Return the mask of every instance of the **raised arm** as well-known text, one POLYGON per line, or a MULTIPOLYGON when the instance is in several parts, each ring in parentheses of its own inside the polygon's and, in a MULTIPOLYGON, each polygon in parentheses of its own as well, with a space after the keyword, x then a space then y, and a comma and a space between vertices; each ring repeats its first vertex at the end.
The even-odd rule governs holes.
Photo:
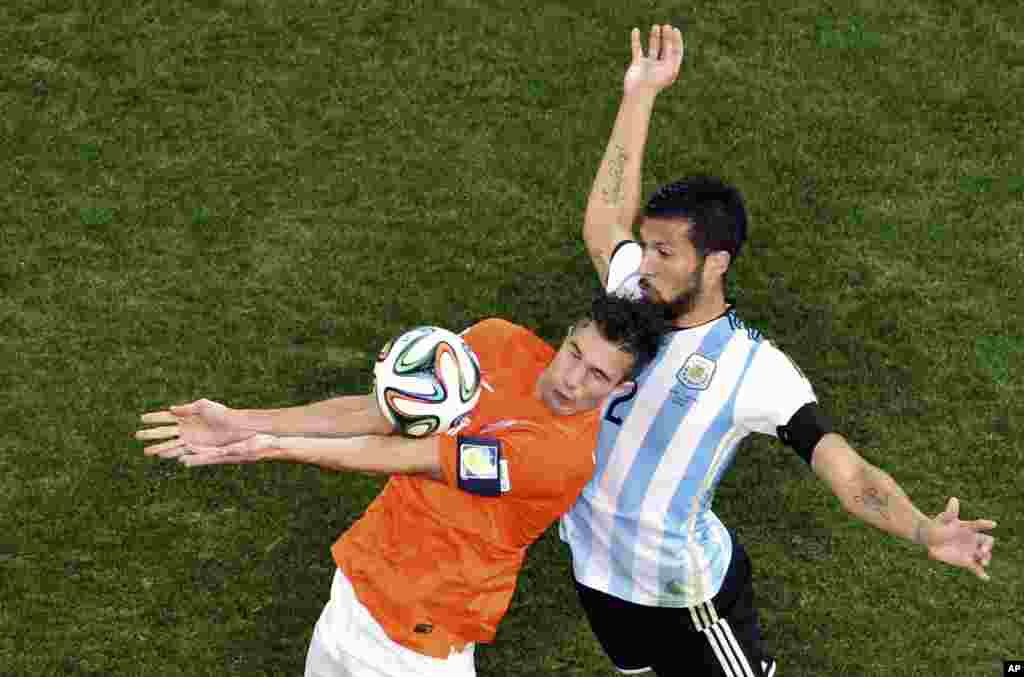
POLYGON ((652 26, 647 57, 643 54, 639 29, 633 29, 631 36, 632 59, 624 80, 624 93, 608 144, 589 196, 584 220, 583 235, 588 252, 603 283, 607 281, 610 258, 619 242, 632 238, 633 227, 640 212, 642 162, 653 106, 657 94, 675 81, 683 58, 683 46, 681 32, 670 25, 660 26, 652 26))
POLYGON ((990 579, 985 569, 990 563, 994 537, 982 532, 995 528, 996 523, 990 520, 960 521, 959 516, 959 500, 950 498, 945 511, 930 519, 916 508, 907 495, 889 474, 865 460, 838 434, 830 433, 821 438, 813 452, 812 467, 817 476, 826 482, 849 513, 886 532, 925 546, 931 558, 971 571, 984 580, 990 579))

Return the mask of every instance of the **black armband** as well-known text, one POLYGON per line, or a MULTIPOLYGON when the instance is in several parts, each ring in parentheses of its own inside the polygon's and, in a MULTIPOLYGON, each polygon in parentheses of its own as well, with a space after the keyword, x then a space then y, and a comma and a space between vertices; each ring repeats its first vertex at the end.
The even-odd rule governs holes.
POLYGON ((823 436, 833 431, 832 422, 814 401, 804 405, 796 411, 786 425, 777 427, 778 438, 784 443, 792 448, 810 465, 814 449, 823 436))
POLYGON ((482 496, 501 496, 503 483, 502 473, 501 440, 490 437, 465 437, 460 435, 457 439, 457 485, 460 490, 482 496))

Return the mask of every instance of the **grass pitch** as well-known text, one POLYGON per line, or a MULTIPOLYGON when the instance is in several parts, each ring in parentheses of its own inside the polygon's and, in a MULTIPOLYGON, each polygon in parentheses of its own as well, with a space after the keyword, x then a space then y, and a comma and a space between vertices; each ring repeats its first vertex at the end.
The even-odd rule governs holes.
MULTIPOLYGON (((494 0, 107 2, 20 0, 0 7, 0 511, 0 675, 297 675, 333 569, 327 548, 370 502, 381 480, 282 466, 190 470, 145 458, 130 437, 140 412, 203 395, 241 407, 292 404, 368 388, 370 359, 383 341, 415 323, 461 327, 486 316, 508 316, 555 342, 595 285, 579 236, 585 198, 611 128, 633 26, 669 20, 685 27, 687 59, 681 81, 657 102, 645 170, 646 188, 698 170, 727 176, 743 189, 753 216, 750 248, 738 262, 735 293, 741 313, 795 357, 854 446, 891 472, 924 511, 935 514, 955 494, 967 514, 1000 520, 990 585, 928 561, 913 549, 851 521, 795 455, 764 439, 749 442, 719 492, 715 507, 752 553, 767 640, 787 676, 1000 675, 1002 659, 1024 657, 1020 539, 1024 340, 1024 167, 1020 94, 1024 86, 1024 10, 1018 2, 951 0, 681 3, 573 1, 512 5, 494 0)), ((477 650, 480 676, 613 674, 574 600, 566 552, 552 531, 534 547, 496 644, 477 650)))

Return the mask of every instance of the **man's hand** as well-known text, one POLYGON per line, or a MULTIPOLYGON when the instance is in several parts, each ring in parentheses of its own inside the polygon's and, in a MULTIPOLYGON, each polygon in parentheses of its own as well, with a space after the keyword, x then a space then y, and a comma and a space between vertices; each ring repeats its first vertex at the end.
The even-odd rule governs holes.
POLYGON ((921 540, 927 545, 929 556, 933 559, 972 571, 976 576, 987 581, 990 577, 984 569, 989 565, 995 538, 983 532, 996 528, 996 522, 984 519, 965 521, 959 520, 959 501, 955 497, 949 499, 946 509, 928 523, 922 526, 921 540))
POLYGON ((173 406, 166 410, 142 414, 141 421, 146 424, 171 424, 158 427, 142 429, 135 433, 135 438, 143 441, 164 440, 163 442, 145 447, 144 451, 145 455, 155 455, 166 458, 178 458, 187 452, 187 445, 219 446, 243 440, 254 435, 254 431, 240 429, 230 424, 228 415, 230 410, 222 404, 205 399, 200 399, 187 404, 173 406))
POLYGON ((634 28, 631 34, 632 60, 624 78, 624 94, 628 96, 632 94, 647 93, 653 96, 673 83, 677 78, 683 58, 684 48, 681 33, 678 29, 670 25, 654 25, 651 30, 647 57, 643 53, 639 29, 634 28))
POLYGON ((189 444, 185 454, 178 457, 179 462, 190 467, 197 466, 252 463, 275 457, 280 451, 280 441, 276 436, 267 434, 256 434, 244 440, 221 446, 211 445, 189 444))

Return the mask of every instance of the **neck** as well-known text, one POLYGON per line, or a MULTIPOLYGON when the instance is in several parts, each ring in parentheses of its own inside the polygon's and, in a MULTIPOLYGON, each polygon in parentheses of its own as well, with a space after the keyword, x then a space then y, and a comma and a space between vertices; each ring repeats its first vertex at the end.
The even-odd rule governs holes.
POLYGON ((686 313, 675 317, 672 321, 672 326, 683 329, 691 328, 705 324, 716 319, 724 314, 729 306, 723 295, 718 295, 709 299, 703 299, 693 309, 686 313))

